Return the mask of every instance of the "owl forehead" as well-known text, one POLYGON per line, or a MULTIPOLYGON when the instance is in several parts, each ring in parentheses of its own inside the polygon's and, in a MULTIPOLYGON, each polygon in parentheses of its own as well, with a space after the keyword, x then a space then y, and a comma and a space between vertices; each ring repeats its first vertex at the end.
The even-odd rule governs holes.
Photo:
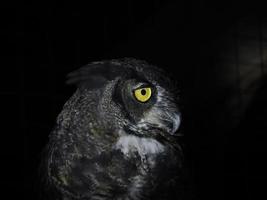
POLYGON ((122 77, 127 80, 132 79, 134 79, 140 82, 147 82, 155 86, 157 85, 161 85, 163 87, 168 87, 169 83, 169 80, 167 75, 162 71, 155 67, 150 66, 146 65, 127 65, 121 64, 117 67, 121 67, 124 72, 122 77))
POLYGON ((166 89, 170 88, 171 83, 169 79, 164 70, 153 65, 151 65, 144 61, 130 58, 125 58, 121 59, 117 59, 101 61, 97 62, 93 62, 83 67, 68 74, 68 79, 66 83, 70 84, 74 84, 80 88, 85 88, 91 90, 98 89, 106 85, 107 82, 121 78, 119 79, 124 80, 135 79, 140 82, 146 82, 150 83, 155 86, 160 85, 166 89))

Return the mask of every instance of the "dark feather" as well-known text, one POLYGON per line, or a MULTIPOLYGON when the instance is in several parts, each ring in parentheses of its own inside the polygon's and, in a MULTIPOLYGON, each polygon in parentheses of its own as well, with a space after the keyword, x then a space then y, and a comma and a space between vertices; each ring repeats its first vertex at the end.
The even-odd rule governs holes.
POLYGON ((107 81, 114 79, 114 77, 119 76, 123 76, 125 71, 121 70, 121 65, 115 65, 115 64, 108 61, 104 61, 102 62, 94 62, 83 67, 77 70, 72 72, 67 75, 68 79, 66 82, 68 84, 75 84, 79 87, 81 87, 91 89, 99 88, 104 85, 107 81))

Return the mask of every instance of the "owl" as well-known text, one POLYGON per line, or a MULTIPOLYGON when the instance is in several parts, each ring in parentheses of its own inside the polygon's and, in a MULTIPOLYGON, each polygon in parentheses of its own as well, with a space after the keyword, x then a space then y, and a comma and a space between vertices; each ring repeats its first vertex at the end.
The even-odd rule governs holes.
POLYGON ((69 74, 67 83, 76 85, 77 89, 73 95, 65 104, 57 119, 55 127, 49 136, 49 141, 46 147, 42 167, 43 180, 45 192, 44 199, 71 200, 122 200, 167 199, 174 195, 179 196, 180 187, 179 183, 180 171, 182 163, 182 151, 179 143, 178 130, 181 120, 181 113, 177 104, 178 98, 176 87, 163 70, 144 61, 128 58, 122 58, 91 63, 69 74))

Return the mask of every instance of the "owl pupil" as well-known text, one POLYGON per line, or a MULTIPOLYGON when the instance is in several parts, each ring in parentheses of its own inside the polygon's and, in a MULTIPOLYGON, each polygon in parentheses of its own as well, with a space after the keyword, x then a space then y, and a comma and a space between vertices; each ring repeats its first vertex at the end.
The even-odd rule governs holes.
POLYGON ((141 91, 142 96, 143 95, 147 94, 146 93, 146 92, 143 88, 141 91))

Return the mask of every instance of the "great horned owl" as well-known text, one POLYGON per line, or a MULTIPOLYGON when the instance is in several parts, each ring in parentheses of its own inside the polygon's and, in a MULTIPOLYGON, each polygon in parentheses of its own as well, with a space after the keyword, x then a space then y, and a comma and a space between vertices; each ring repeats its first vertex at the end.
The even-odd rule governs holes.
POLYGON ((177 140, 177 132, 181 119, 180 111, 177 105, 177 94, 176 89, 164 71, 143 61, 127 58, 91 63, 70 74, 67 82, 76 84, 78 88, 72 97, 67 101, 57 119, 56 126, 50 135, 43 166, 47 198, 65 200, 76 199, 89 200, 99 200, 114 199, 119 200, 130 199, 134 200, 145 199, 167 199, 173 192, 177 194, 179 175, 179 170, 181 166, 182 152, 177 140))

